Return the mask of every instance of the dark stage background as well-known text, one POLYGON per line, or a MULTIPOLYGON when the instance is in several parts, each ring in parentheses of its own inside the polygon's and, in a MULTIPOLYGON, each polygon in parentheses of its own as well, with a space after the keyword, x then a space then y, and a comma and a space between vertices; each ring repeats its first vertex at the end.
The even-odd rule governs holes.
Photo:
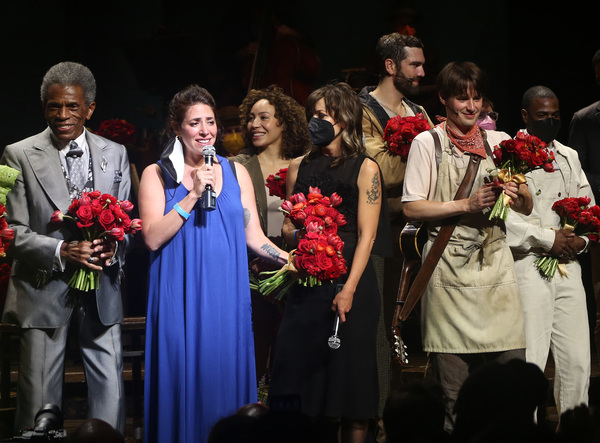
MULTIPOLYGON (((41 131, 45 126, 40 105, 39 87, 46 70, 55 63, 67 60, 78 61, 90 67, 98 82, 97 108, 88 126, 94 131, 103 120, 113 118, 125 119, 137 127, 137 144, 130 149, 130 158, 140 171, 157 156, 160 148, 156 135, 163 126, 165 105, 176 91, 191 83, 198 83, 213 93, 219 106, 238 105, 247 90, 242 78, 250 72, 252 58, 241 61, 236 54, 258 38, 256 29, 260 27, 264 2, 166 0, 76 1, 69 0, 35 1, 2 2, 0 9, 0 95, 0 147, 41 131)), ((426 46, 426 77, 422 84, 422 93, 413 100, 424 105, 432 117, 442 112, 433 90, 436 72, 448 61, 470 60, 481 66, 489 75, 489 95, 500 114, 498 128, 512 135, 522 126, 520 115, 522 93, 530 86, 541 84, 551 87, 559 95, 563 124, 558 139, 566 143, 571 115, 580 108, 600 99, 600 89, 594 80, 591 58, 600 45, 600 28, 598 24, 600 5, 599 1, 554 5, 550 2, 530 1, 395 1, 391 0, 347 1, 308 0, 291 2, 285 0, 273 6, 278 19, 304 36, 309 61, 299 68, 308 71, 304 78, 314 89, 331 80, 349 80, 355 88, 377 82, 370 69, 378 36, 394 31, 394 21, 411 24, 426 46), (319 56, 320 69, 314 72, 311 62, 310 54, 319 56)), ((140 267, 131 270, 128 314, 144 314, 145 260, 129 260, 140 267)), ((281 68, 294 62, 293 54, 288 51, 274 61, 273 66, 281 68)), ((137 251, 141 258, 146 255, 141 246, 137 251)))
MULTIPOLYGON (((122 118, 135 124, 139 135, 162 128, 165 104, 177 90, 192 82, 202 85, 212 92, 220 105, 237 104, 229 86, 239 81, 241 74, 233 52, 252 40, 251 27, 260 24, 259 2, 161 0, 81 1, 58 0, 4 2, 0 10, 0 79, 2 103, 0 110, 0 147, 37 132, 45 127, 39 104, 39 86, 45 71, 55 63, 68 59, 90 66, 98 81, 97 109, 88 127, 95 130, 103 119, 122 118)), ((529 1, 446 1, 396 2, 391 0, 347 1, 306 0, 293 2, 282 1, 273 8, 283 22, 305 35, 320 59, 321 68, 313 85, 317 87, 330 80, 346 78, 344 70, 369 66, 377 37, 393 30, 391 19, 398 7, 410 6, 418 16, 412 23, 426 45, 426 76, 422 96, 417 98, 433 114, 438 113, 437 100, 428 91, 440 67, 451 60, 471 60, 483 67, 490 77, 489 94, 500 114, 499 128, 512 134, 521 126, 520 103, 524 90, 535 84, 544 84, 554 89, 560 100, 564 126, 558 139, 567 142, 567 126, 574 111, 600 98, 600 89, 596 86, 590 60, 600 45, 599 2, 582 2, 553 6, 551 2, 529 1)), ((353 76, 357 88, 362 82, 373 83, 375 79, 353 76)))

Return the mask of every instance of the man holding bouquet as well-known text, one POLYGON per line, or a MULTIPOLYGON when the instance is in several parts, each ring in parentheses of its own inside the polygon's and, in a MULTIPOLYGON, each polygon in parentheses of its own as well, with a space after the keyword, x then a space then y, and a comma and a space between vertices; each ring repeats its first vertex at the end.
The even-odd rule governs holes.
POLYGON ((63 371, 67 333, 72 322, 77 336, 88 384, 89 417, 102 419, 123 433, 125 423, 120 324, 123 318, 119 273, 126 247, 113 241, 103 240, 84 241, 79 229, 71 223, 50 223, 54 211, 67 213, 74 199, 80 197, 82 192, 96 190, 126 201, 130 193, 130 168, 125 147, 86 131, 85 125, 95 110, 96 82, 88 67, 72 62, 62 62, 50 68, 44 77, 41 88, 41 100, 48 127, 42 132, 6 147, 0 162, 21 172, 7 199, 7 221, 16 234, 8 254, 13 258, 12 272, 2 321, 17 322, 22 328, 16 423, 16 430, 32 427, 36 412, 47 403, 62 405, 63 371), (99 272, 99 289, 79 292, 68 285, 72 275, 81 268, 99 272))
POLYGON ((376 52, 379 74, 379 82, 377 86, 366 86, 359 92, 359 98, 363 104, 363 133, 365 137, 367 154, 379 164, 386 188, 390 213, 401 213, 402 207, 401 201, 402 185, 406 163, 406 159, 390 151, 384 144, 384 132, 389 119, 396 117, 411 117, 421 113, 432 128, 432 123, 423 107, 408 100, 407 96, 416 95, 419 91, 419 82, 425 75, 424 66, 425 60, 422 41, 416 37, 397 33, 383 35, 377 43, 376 52))
POLYGON ((525 314, 526 355, 527 361, 535 363, 544 371, 550 349, 555 363, 554 394, 559 415, 581 404, 587 404, 591 362, 588 319, 585 290, 582 281, 580 264, 575 257, 587 250, 588 239, 561 225, 560 218, 553 206, 555 202, 572 197, 589 197, 594 205, 594 197, 576 151, 562 144, 555 139, 560 127, 559 100, 552 90, 543 86, 534 86, 526 91, 523 97, 523 108, 521 112, 527 133, 536 136, 546 143, 555 158, 554 172, 546 172, 542 167, 525 174, 535 204, 529 216, 509 211, 507 222, 507 238, 513 254, 525 314), (550 257, 558 259, 563 272, 545 273, 535 265, 541 257, 550 257))
POLYGON ((416 136, 409 152, 402 200, 407 220, 427 221, 428 239, 424 249, 424 259, 438 258, 421 300, 421 316, 424 350, 428 352, 433 369, 448 398, 446 431, 454 429, 454 402, 463 383, 469 374, 486 363, 526 357, 522 310, 512 257, 507 243, 504 222, 489 219, 489 213, 502 189, 513 201, 510 211, 530 213, 533 206, 527 185, 510 182, 496 186, 489 182, 490 171, 495 169, 491 148, 509 137, 506 133, 481 129, 476 125, 486 88, 485 73, 472 62, 451 62, 442 69, 436 81, 440 102, 445 107, 447 119, 433 129, 416 136), (431 248, 448 221, 455 225, 447 243, 443 244, 438 255, 431 248), (471 189, 457 195, 464 178, 473 169, 471 189))
MULTIPOLYGON (((422 41, 416 37, 395 32, 380 37, 376 46, 376 53, 379 75, 378 85, 364 87, 358 95, 363 107, 362 127, 367 154, 379 164, 389 208, 391 224, 395 227, 396 239, 405 222, 401 212, 401 195, 406 163, 406 159, 393 153, 384 143, 384 134, 388 121, 392 118, 413 117, 419 113, 431 125, 429 118, 424 108, 408 100, 405 96, 418 94, 420 80, 425 76, 424 67, 425 60, 422 41)), ((395 300, 403 257, 399 254, 386 260, 379 256, 371 257, 376 270, 380 293, 382 298, 380 323, 378 329, 377 345, 380 394, 379 415, 382 416, 384 404, 391 391, 390 346, 387 339, 385 323, 385 305, 395 300), (384 287, 391 290, 384 293, 384 287)))

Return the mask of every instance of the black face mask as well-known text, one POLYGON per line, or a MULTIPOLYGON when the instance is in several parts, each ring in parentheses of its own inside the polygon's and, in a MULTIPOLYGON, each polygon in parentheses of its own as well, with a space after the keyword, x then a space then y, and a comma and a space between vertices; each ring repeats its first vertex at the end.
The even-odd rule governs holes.
POLYGON ((313 145, 321 147, 327 146, 334 140, 336 136, 335 131, 333 125, 329 121, 322 119, 317 118, 313 116, 310 120, 308 124, 308 131, 310 139, 313 145))
POLYGON ((539 138, 544 142, 549 143, 555 139, 560 129, 561 125, 561 121, 557 119, 551 118, 547 118, 540 120, 533 120, 529 122, 528 127, 528 132, 533 135, 539 138))

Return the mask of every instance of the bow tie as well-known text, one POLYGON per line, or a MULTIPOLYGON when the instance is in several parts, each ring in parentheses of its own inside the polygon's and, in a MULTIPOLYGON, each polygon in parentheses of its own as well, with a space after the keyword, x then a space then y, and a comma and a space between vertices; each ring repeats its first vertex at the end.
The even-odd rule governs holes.
POLYGON ((66 154, 67 157, 73 157, 77 158, 82 156, 83 154, 83 150, 75 141, 71 141, 70 144, 70 149, 66 154))

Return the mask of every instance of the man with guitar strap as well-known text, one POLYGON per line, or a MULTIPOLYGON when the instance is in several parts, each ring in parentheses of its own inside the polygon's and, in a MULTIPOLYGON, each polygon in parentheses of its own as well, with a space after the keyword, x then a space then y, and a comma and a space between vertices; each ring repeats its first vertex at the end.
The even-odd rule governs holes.
MULTIPOLYGON (((414 139, 408 159, 402 200, 406 219, 426 221, 429 237, 424 249, 424 261, 413 285, 420 284, 424 294, 421 300, 423 347, 429 354, 433 369, 449 400, 445 429, 451 433, 454 426, 453 406, 459 390, 469 373, 489 360, 503 361, 525 357, 525 343, 522 306, 511 253, 506 241, 506 229, 503 222, 489 221, 488 216, 502 187, 514 202, 511 209, 528 215, 532 209, 532 198, 527 186, 510 183, 501 187, 488 183, 488 169, 495 168, 490 147, 511 136, 502 132, 481 130, 476 124, 485 91, 485 73, 471 62, 451 62, 442 69, 437 80, 439 99, 446 109, 447 119, 432 131, 423 132, 414 139), (440 137, 443 158, 437 166, 434 137, 440 137), (455 196, 463 181, 469 185, 464 196, 455 196)), ((421 293, 412 291, 417 300, 421 293)))
POLYGON ((363 87, 359 94, 359 98, 363 105, 363 116, 362 125, 367 154, 379 164, 386 192, 391 221, 392 241, 396 246, 394 252, 396 256, 385 260, 378 256, 372 256, 382 296, 382 308, 377 340, 380 393, 379 415, 381 416, 385 402, 391 391, 391 372, 389 347, 384 318, 386 300, 392 300, 395 294, 386 295, 383 287, 396 288, 399 274, 395 273, 384 275, 384 267, 395 270, 401 266, 402 258, 397 246, 399 233, 405 222, 401 214, 401 194, 406 162, 400 157, 390 152, 384 145, 383 134, 389 119, 399 115, 403 117, 415 115, 420 112, 425 115, 431 126, 433 126, 424 108, 408 100, 405 96, 416 94, 419 90, 419 82, 425 75, 423 67, 425 61, 422 42, 417 37, 396 33, 392 33, 380 37, 375 49, 379 73, 379 81, 377 85, 363 87))

